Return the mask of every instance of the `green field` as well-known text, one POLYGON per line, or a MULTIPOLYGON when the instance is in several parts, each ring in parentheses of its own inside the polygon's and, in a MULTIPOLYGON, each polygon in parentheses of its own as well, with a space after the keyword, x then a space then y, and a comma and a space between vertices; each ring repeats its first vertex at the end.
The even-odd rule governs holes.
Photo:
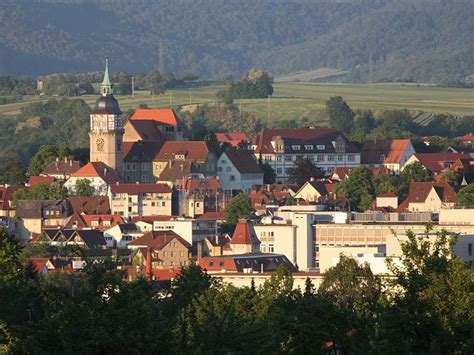
MULTIPOLYGON (((274 94, 271 100, 265 99, 259 99, 239 100, 234 103, 244 111, 254 113, 262 121, 268 120, 270 111, 271 121, 276 122, 283 119, 295 119, 305 116, 311 118, 323 109, 326 101, 330 96, 341 95, 353 109, 371 109, 375 111, 393 109, 407 109, 419 116, 421 121, 426 122, 433 113, 446 113, 463 116, 474 115, 474 89, 441 88, 428 86, 412 86, 396 84, 379 84, 371 85, 296 83, 274 83, 274 94)), ((128 96, 117 96, 123 112, 142 103, 154 108, 172 107, 177 108, 190 104, 194 105, 203 103, 214 104, 218 102, 215 93, 224 87, 216 85, 190 89, 179 89, 170 91, 165 94, 153 97, 148 92, 138 91, 135 98, 128 96)), ((25 97, 23 102, 4 105, 0 105, 0 114, 11 115, 18 114, 22 106, 28 103, 49 99, 42 97, 25 97)), ((93 105, 97 95, 81 96, 88 104, 93 105)))

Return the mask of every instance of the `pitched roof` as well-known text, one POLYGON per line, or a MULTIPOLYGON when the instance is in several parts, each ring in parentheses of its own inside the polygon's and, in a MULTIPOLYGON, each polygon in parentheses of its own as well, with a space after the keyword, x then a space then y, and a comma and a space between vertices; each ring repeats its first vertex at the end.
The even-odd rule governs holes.
POLYGON ((14 192, 22 188, 24 188, 24 186, 20 185, 0 185, 0 210, 7 210, 12 209, 11 202, 13 195, 14 192))
POLYGON ((40 175, 70 175, 79 170, 82 165, 80 161, 68 160, 60 160, 58 159, 45 167, 40 175))
POLYGON ((184 155, 186 161, 199 161, 203 162, 207 159, 209 152, 206 142, 202 141, 168 141, 163 144, 163 146, 155 157, 153 161, 167 161, 175 159, 175 155, 184 155))
POLYGON ((71 175, 71 177, 83 178, 94 177, 99 177, 103 179, 108 185, 113 184, 121 181, 121 180, 114 170, 102 162, 90 162, 71 175))
POLYGON ((389 164, 400 163, 404 153, 410 144, 410 140, 406 139, 393 139, 395 140, 387 139, 377 140, 368 140, 364 142, 361 153, 361 164, 380 164, 384 163, 389 164), (381 161, 381 156, 385 157, 383 161, 381 161))
POLYGON ((17 216, 21 218, 28 219, 49 218, 49 217, 57 219, 58 218, 65 218, 70 215, 70 211, 68 201, 64 200, 19 200, 17 203, 17 216), (54 214, 48 215, 46 211, 50 212, 54 212, 54 214))
POLYGON ((264 272, 271 272, 276 270, 279 265, 285 266, 289 271, 293 272, 297 271, 295 267, 288 259, 285 255, 281 254, 260 253, 258 254, 230 255, 208 257, 204 257, 197 262, 199 266, 209 272, 219 272, 223 270, 233 272, 242 272, 246 269, 251 269, 256 272, 262 272, 262 268, 264 272))
POLYGON ((337 176, 338 179, 342 180, 346 179, 353 168, 345 167, 337 167, 335 168, 334 168, 331 174, 331 177, 334 178, 337 176))
POLYGON ((31 187, 41 183, 49 185, 50 184, 55 181, 55 178, 52 176, 31 176, 28 181, 28 186, 31 187))
POLYGON ((392 192, 387 192, 377 195, 377 198, 384 197, 391 197, 389 198, 397 197, 397 195, 392 192))
POLYGON ((435 172, 440 172, 448 167, 443 164, 448 163, 453 163, 459 159, 469 159, 470 157, 469 155, 465 155, 460 153, 416 153, 414 155, 419 162, 426 168, 435 172))
POLYGON ((110 186, 111 193, 126 193, 130 195, 137 195, 141 193, 171 193, 171 188, 166 184, 161 183, 151 184, 136 184, 129 183, 125 184, 115 184, 110 186))
POLYGON ((246 150, 240 150, 230 149, 224 153, 232 163, 237 170, 242 174, 263 174, 263 172, 260 168, 254 156, 250 151, 246 150))
POLYGON ((72 238, 75 238, 75 236, 79 236, 84 242, 88 248, 92 249, 97 248, 102 246, 106 246, 106 242, 103 235, 103 232, 100 231, 95 229, 86 229, 82 230, 78 230, 74 231, 74 236, 73 234, 72 238))
POLYGON ((262 129, 253 140, 253 145, 256 145, 255 153, 274 153, 275 151, 271 143, 273 139, 280 137, 284 140, 285 144, 284 148, 286 153, 293 152, 292 145, 313 145, 312 149, 304 150, 298 150, 299 153, 335 152, 335 148, 333 142, 340 136, 346 145, 346 152, 358 152, 358 150, 353 143, 347 140, 340 130, 332 128, 286 128, 284 129, 262 129), (317 145, 324 145, 324 149, 318 149, 317 145))
POLYGON ((470 133, 459 137, 456 138, 462 142, 474 142, 474 134, 470 133))
POLYGON ((107 196, 70 196, 69 199, 72 208, 75 212, 87 214, 106 214, 110 213, 110 205, 109 200, 107 196))
POLYGON ((191 248, 191 245, 185 240, 173 231, 168 230, 164 231, 154 231, 146 232, 142 237, 137 239, 133 241, 128 244, 129 247, 135 247, 133 246, 139 247, 143 246, 145 247, 149 247, 160 250, 165 246, 172 240, 176 239, 182 244, 188 248, 191 248))
POLYGON ((239 220, 239 223, 237 224, 232 237, 230 241, 231 244, 247 244, 245 245, 254 244, 260 244, 260 240, 257 237, 255 231, 253 227, 250 223, 245 220, 239 220))
POLYGON ((144 109, 138 108, 130 118, 130 120, 147 120, 159 122, 168 125, 177 126, 183 124, 179 118, 176 113, 173 109, 144 109))
POLYGON ((130 161, 137 162, 151 162, 155 157, 161 148, 163 144, 162 142, 147 142, 140 141, 136 142, 124 142, 122 152, 123 150, 123 158, 124 162, 130 161))
POLYGON ((148 120, 135 119, 133 120, 129 119, 124 127, 126 131, 130 129, 134 130, 140 137, 142 141, 149 142, 162 142, 166 140, 162 133, 158 127, 159 126, 159 122, 148 120))
POLYGON ((410 182, 409 189, 409 193, 407 198, 400 204, 396 210, 398 212, 403 212, 408 208, 410 203, 422 203, 426 201, 426 199, 433 188, 443 203, 454 203, 456 200, 456 193, 453 189, 448 183, 442 182, 410 182))
POLYGON ((118 224, 123 224, 124 222, 122 217, 118 215, 114 214, 91 214, 87 215, 75 213, 66 221, 65 226, 67 227, 88 228, 93 228, 101 230, 107 229, 112 227, 118 224))
POLYGON ((228 143, 235 147, 238 147, 239 143, 243 141, 244 143, 248 143, 249 141, 248 137, 242 132, 230 132, 226 133, 215 133, 216 139, 217 137, 218 142, 223 143, 228 143))
POLYGON ((174 182, 183 178, 187 178, 190 174, 194 172, 198 172, 198 170, 195 166, 193 162, 189 161, 172 161, 171 166, 167 165, 165 169, 163 170, 159 176, 158 181, 169 181, 174 182))
POLYGON ((219 179, 213 178, 208 179, 204 179, 190 178, 192 179, 187 179, 185 182, 186 191, 207 190, 216 190, 220 189, 220 183, 219 179))

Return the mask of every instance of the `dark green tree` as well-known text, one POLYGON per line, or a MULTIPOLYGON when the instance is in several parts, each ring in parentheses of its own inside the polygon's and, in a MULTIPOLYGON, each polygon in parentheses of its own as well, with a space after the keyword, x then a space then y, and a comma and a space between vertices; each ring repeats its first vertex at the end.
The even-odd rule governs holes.
POLYGON ((474 184, 470 184, 460 189, 457 195, 456 205, 457 204, 459 206, 470 207, 474 206, 474 184))
POLYGON ((94 192, 94 189, 89 179, 79 179, 76 183, 76 191, 75 195, 78 196, 92 196, 94 192))
POLYGON ((352 130, 354 126, 354 122, 353 122, 355 114, 341 96, 334 96, 329 99, 326 103, 326 110, 328 113, 331 127, 339 129, 345 134, 349 134, 352 130))
POLYGON ((276 174, 273 168, 267 163, 263 163, 262 157, 260 154, 258 162, 260 168, 263 172, 264 173, 263 178, 263 183, 266 184, 274 184, 276 180, 276 174))
POLYGON ((71 153, 70 149, 64 146, 59 147, 55 145, 43 145, 39 150, 32 158, 29 163, 28 172, 30 176, 39 175, 43 170, 46 166, 53 162, 57 159, 61 159, 65 157, 71 158, 71 153))
POLYGON ((251 201, 248 195, 244 193, 240 193, 232 198, 228 204, 225 209, 225 215, 226 223, 233 225, 236 225, 241 218, 250 219, 253 217, 254 211, 252 206, 251 201))
POLYGON ((432 181, 433 177, 433 173, 429 170, 425 168, 420 162, 415 162, 404 167, 403 171, 400 173, 397 191, 397 195, 402 199, 406 198, 408 194, 410 182, 428 182, 432 181))
POLYGON ((30 188, 17 190, 13 195, 12 202, 13 206, 17 206, 17 201, 22 200, 59 200, 67 198, 67 190, 61 186, 58 182, 54 182, 49 184, 40 183, 30 188))
POLYGON ((18 157, 12 157, 3 163, 0 169, 0 184, 23 184, 25 181, 25 171, 21 161, 18 157))
POLYGON ((360 211, 365 211, 370 207, 374 199, 376 192, 376 190, 372 173, 364 166, 360 166, 350 171, 348 178, 338 183, 335 188, 336 193, 346 197, 349 200, 351 208, 360 211))
POLYGON ((322 170, 316 166, 312 160, 308 158, 299 157, 296 161, 294 166, 290 169, 288 179, 291 182, 299 185, 300 186, 312 178, 317 179, 324 177, 324 174, 322 170))

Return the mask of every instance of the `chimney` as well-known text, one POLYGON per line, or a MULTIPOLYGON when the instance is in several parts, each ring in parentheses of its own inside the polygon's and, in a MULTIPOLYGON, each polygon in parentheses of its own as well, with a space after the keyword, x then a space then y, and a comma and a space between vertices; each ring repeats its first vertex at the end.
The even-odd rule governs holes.
POLYGON ((73 164, 73 160, 71 158, 70 163, 71 168, 73 164))
POLYGON ((107 174, 107 168, 104 168, 104 176, 108 175, 107 174))
POLYGON ((310 179, 310 182, 314 182, 315 180, 314 176, 313 178, 312 176, 310 179))
POLYGON ((60 161, 59 160, 58 156, 57 158, 56 156, 56 162, 60 161))
POLYGON ((68 160, 66 155, 64 158, 64 162, 67 163, 67 159, 68 160))
POLYGON ((148 281, 151 281, 152 279, 152 257, 151 248, 149 247, 147 247, 146 261, 145 276, 148 281))

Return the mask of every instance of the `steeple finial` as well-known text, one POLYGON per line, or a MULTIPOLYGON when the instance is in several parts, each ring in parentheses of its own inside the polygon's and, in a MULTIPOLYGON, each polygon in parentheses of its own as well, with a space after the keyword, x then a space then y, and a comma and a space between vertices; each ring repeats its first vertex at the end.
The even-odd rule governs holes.
POLYGON ((101 92, 103 96, 107 95, 112 94, 112 85, 109 78, 108 63, 108 59, 106 56, 105 61, 105 69, 104 76, 103 80, 101 84, 101 92))

